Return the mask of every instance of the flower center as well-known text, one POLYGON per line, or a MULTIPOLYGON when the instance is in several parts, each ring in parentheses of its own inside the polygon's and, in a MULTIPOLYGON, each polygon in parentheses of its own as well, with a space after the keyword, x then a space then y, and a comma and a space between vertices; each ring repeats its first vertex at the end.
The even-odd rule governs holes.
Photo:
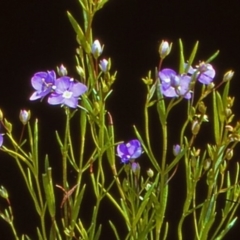
POLYGON ((68 99, 71 98, 73 93, 67 90, 63 93, 62 97, 63 95, 63 97, 68 99))

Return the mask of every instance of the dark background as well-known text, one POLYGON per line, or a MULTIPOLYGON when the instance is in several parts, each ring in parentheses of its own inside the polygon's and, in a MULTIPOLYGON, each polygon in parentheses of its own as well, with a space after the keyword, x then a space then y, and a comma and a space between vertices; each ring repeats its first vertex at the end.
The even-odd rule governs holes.
MULTIPOLYGON (((114 91, 108 106, 114 118, 117 140, 132 139, 133 133, 132 125, 143 126, 143 115, 142 108, 145 96, 145 88, 141 80, 149 70, 153 70, 159 61, 158 50, 159 43, 164 39, 174 43, 171 56, 164 62, 164 66, 177 68, 178 60, 178 39, 182 37, 185 47, 186 53, 189 54, 195 42, 200 40, 200 46, 197 60, 205 60, 219 48, 220 54, 213 64, 217 72, 216 81, 220 81, 225 71, 232 69, 236 72, 232 86, 231 92, 237 98, 235 106, 237 120, 239 117, 238 108, 239 98, 239 70, 240 36, 239 31, 240 13, 240 3, 236 0, 227 1, 207 0, 192 1, 156 0, 109 0, 105 7, 97 14, 93 23, 95 36, 105 45, 103 57, 112 57, 112 69, 118 71, 117 80, 113 87, 114 91)), ((66 14, 67 9, 81 22, 81 12, 77 0, 6 0, 0 2, 0 107, 9 121, 17 121, 20 109, 27 108, 33 109, 32 116, 39 119, 42 136, 42 142, 48 142, 41 149, 49 153, 55 146, 54 131, 62 126, 58 119, 63 115, 59 108, 49 106, 45 103, 32 102, 28 100, 32 92, 30 81, 31 77, 35 72, 50 70, 63 63, 68 69, 71 76, 76 76, 74 55, 77 44, 75 40, 75 34, 68 21, 66 14), (44 135, 52 131, 52 136, 44 135)), ((1 154, 0 163, 0 184, 8 187, 13 204, 17 208, 16 216, 24 216, 20 223, 16 218, 17 225, 22 232, 34 234, 35 230, 34 217, 31 213, 32 207, 27 203, 28 193, 20 187, 22 181, 13 161, 1 154)), ((170 121, 173 127, 170 131, 172 142, 177 141, 175 130, 180 124, 176 117, 170 121)), ((0 239, 9 239, 7 236, 8 228, 5 223, 1 221, 0 239)), ((239 221, 229 236, 229 240, 238 237, 239 221)), ((53 159, 52 165, 55 169, 59 167, 57 160, 53 159)), ((170 211, 170 215, 174 215, 177 210, 173 207, 170 211)), ((111 218, 110 213, 102 211, 104 216, 111 218)), ((239 159, 239 152, 235 152, 235 161, 239 159)), ((178 188, 177 191, 178 196, 185 195, 178 188)), ((143 167, 148 168, 148 163, 143 163, 143 167)), ((177 112, 181 120, 181 111, 177 112)), ((20 125, 15 127, 18 132, 20 125)), ((176 235, 172 235, 173 240, 176 235)))

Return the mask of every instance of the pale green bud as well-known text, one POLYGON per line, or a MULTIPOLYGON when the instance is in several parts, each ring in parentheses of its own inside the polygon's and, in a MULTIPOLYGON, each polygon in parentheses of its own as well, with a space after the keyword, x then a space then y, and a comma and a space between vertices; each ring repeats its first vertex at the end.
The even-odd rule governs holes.
POLYGON ((154 176, 154 173, 152 169, 148 169, 147 172, 148 177, 151 178, 154 176))
POLYGON ((229 71, 225 73, 223 78, 223 82, 226 82, 231 80, 234 74, 234 71, 230 70, 229 71))

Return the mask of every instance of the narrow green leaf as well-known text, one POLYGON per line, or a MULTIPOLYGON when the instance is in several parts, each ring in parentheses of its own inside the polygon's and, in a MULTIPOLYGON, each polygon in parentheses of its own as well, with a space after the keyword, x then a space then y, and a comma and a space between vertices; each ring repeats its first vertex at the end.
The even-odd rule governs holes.
POLYGON ((229 81, 227 82, 226 82, 222 96, 222 100, 224 109, 226 109, 228 104, 227 102, 228 94, 229 96, 230 81, 229 81))
POLYGON ((43 184, 43 186, 46 198, 48 208, 50 215, 52 219, 55 217, 56 210, 55 201, 55 197, 53 188, 52 179, 52 171, 49 167, 47 173, 42 174, 43 184))
POLYGON ((212 56, 205 61, 205 63, 208 63, 215 59, 218 55, 220 51, 218 49, 212 56))
POLYGON ((176 167, 176 165, 181 159, 184 155, 186 151, 186 149, 183 149, 174 159, 169 165, 170 166, 167 166, 166 170, 165 170, 167 174, 170 170, 171 172, 172 167, 173 169, 175 165, 176 167))
POLYGON ((179 70, 179 74, 183 74, 184 72, 184 67, 185 63, 184 52, 183 44, 181 39, 179 39, 179 44, 180 52, 179 50, 180 55, 179 58, 180 56, 179 70))
POLYGON ((83 197, 85 191, 86 185, 83 185, 81 190, 77 196, 75 196, 75 199, 74 204, 72 208, 72 220, 73 226, 71 227, 74 227, 74 223, 77 221, 77 217, 78 217, 81 204, 83 197))
POLYGON ((217 93, 216 91, 216 100, 218 113, 219 119, 221 123, 224 123, 225 119, 225 116, 223 102, 221 96, 218 91, 217 93))
POLYGON ((187 68, 185 70, 186 74, 187 73, 190 67, 191 66, 192 66, 194 60, 198 49, 199 42, 197 40, 196 44, 195 44, 193 49, 190 55, 188 62, 187 68))
POLYGON ((114 224, 109 220, 109 223, 114 233, 116 240, 120 240, 120 238, 116 228, 114 224))
POLYGON ((94 237, 94 240, 99 240, 100 238, 102 227, 102 225, 100 224, 96 233, 94 237))
POLYGON ((220 131, 219 120, 219 116, 217 104, 216 97, 216 93, 217 92, 213 91, 213 112, 214 128, 214 133, 215 141, 217 144, 220 143, 220 131))
POLYGON ((161 84, 158 78, 156 81, 157 87, 157 91, 156 89, 157 95, 157 102, 156 107, 157 105, 157 110, 159 118, 160 121, 162 125, 164 125, 166 120, 166 110, 164 98, 160 89, 161 88, 161 84))
POLYGON ((239 217, 235 217, 227 226, 228 227, 225 227, 223 231, 214 239, 216 240, 222 240, 224 237, 234 225, 236 222, 238 218, 239 217))
POLYGON ((86 53, 90 53, 91 52, 91 48, 89 43, 87 41, 83 32, 81 28, 75 19, 71 14, 71 13, 67 11, 67 14, 70 22, 73 28, 76 33, 81 45, 82 45, 84 50, 85 50, 86 53))

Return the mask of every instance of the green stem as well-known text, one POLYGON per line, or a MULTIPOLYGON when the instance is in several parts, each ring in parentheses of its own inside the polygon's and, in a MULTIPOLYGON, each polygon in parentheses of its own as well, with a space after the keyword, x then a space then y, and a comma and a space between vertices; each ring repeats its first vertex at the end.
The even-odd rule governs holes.
POLYGON ((166 165, 167 147, 167 123, 166 121, 163 125, 162 123, 163 144, 162 153, 161 171, 160 184, 160 201, 159 218, 157 218, 156 227, 156 239, 160 239, 161 230, 163 222, 165 215, 166 208, 167 204, 168 188, 166 179, 165 170, 166 165))
MULTIPOLYGON (((67 178, 67 162, 68 144, 68 140, 70 133, 70 111, 68 107, 65 107, 66 119, 65 133, 63 145, 62 150, 62 162, 63 180, 63 184, 62 184, 64 189, 66 190, 68 189, 67 178)), ((67 204, 64 204, 64 224, 66 228, 68 225, 68 208, 67 204)))

